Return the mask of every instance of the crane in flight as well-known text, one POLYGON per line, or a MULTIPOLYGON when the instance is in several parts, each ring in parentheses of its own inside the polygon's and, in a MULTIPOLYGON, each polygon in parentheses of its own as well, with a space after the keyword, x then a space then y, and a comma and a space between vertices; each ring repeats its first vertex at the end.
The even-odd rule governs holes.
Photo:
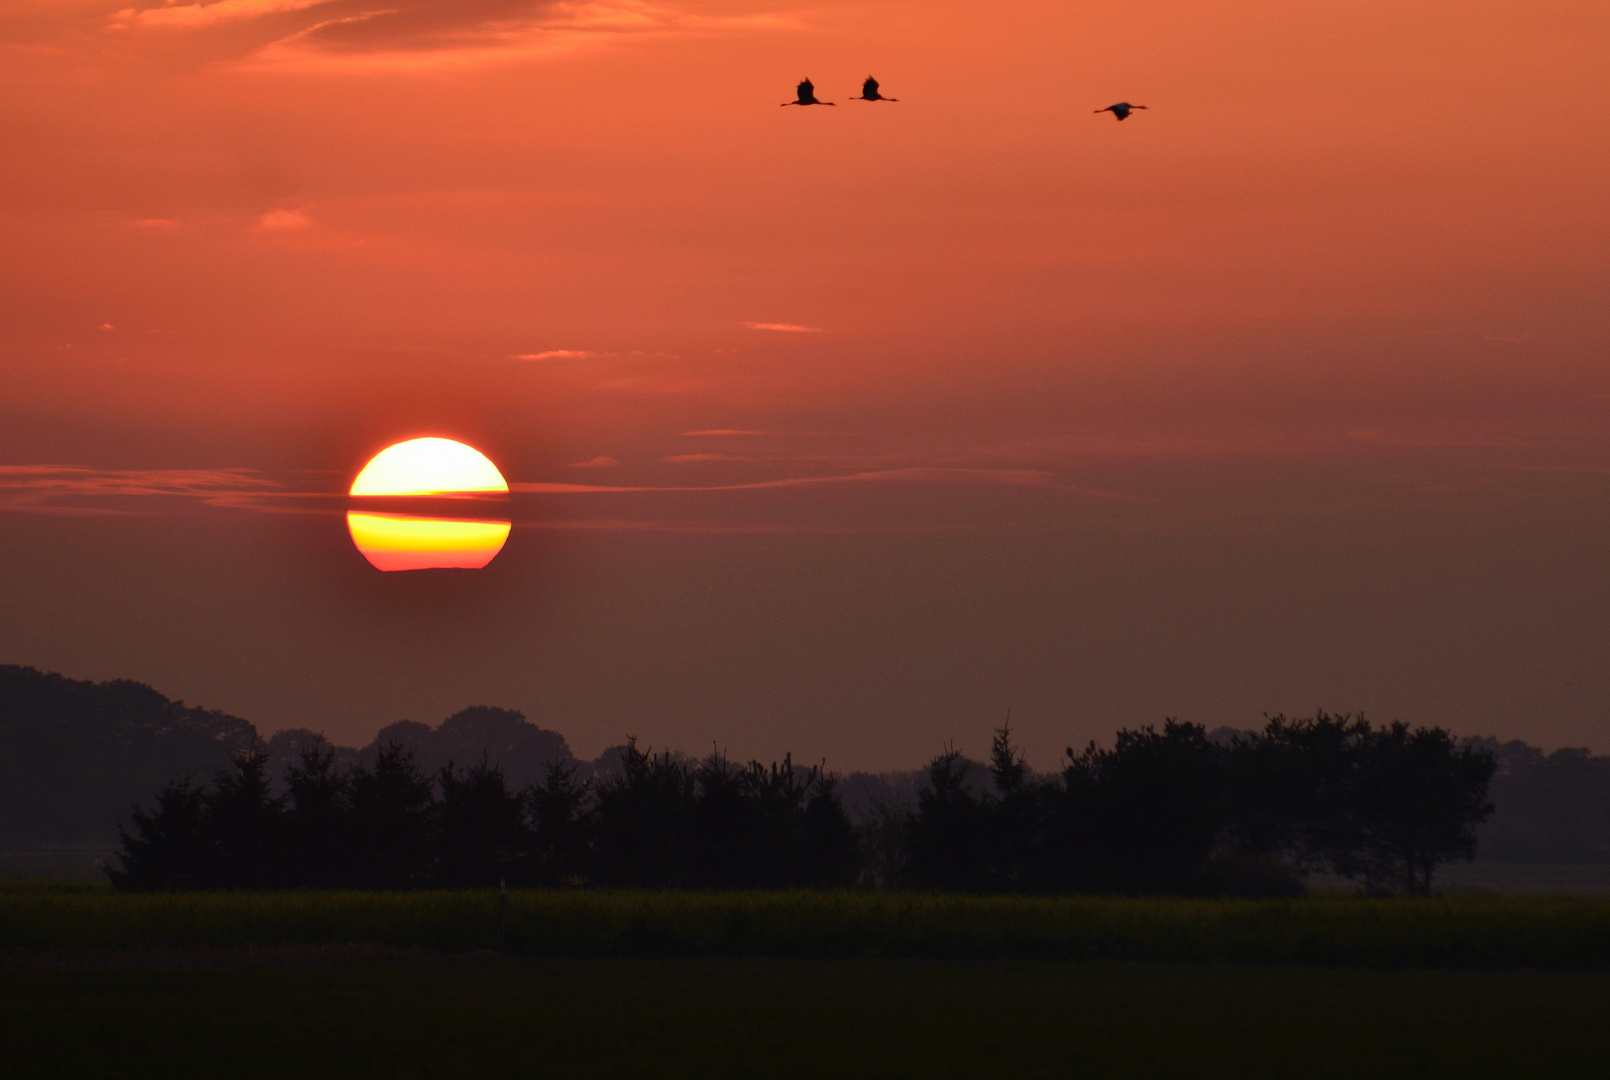
POLYGON ((879 82, 873 77, 869 75, 865 80, 862 88, 863 92, 861 96, 852 98, 849 100, 880 101, 887 101, 894 102, 899 100, 879 94, 879 82))
POLYGON ((813 83, 807 77, 797 85, 797 97, 795 101, 782 103, 782 107, 793 105, 805 106, 814 105, 833 105, 837 103, 820 101, 815 95, 813 83))
POLYGON ((1113 112, 1118 121, 1124 121, 1133 109, 1147 109, 1145 105, 1135 105, 1125 102, 1120 102, 1099 110, 1094 110, 1096 114, 1109 111, 1113 112))

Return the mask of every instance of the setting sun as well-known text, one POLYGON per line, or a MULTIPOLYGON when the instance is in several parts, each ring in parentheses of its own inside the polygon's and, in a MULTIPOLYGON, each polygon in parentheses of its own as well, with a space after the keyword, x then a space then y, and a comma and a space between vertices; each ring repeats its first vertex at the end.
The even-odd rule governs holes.
POLYGON ((481 492, 509 492, 506 481, 494 464, 482 453, 466 444, 444 438, 428 437, 409 440, 392 445, 373 457, 354 480, 349 493, 354 496, 399 496, 481 492))
MULTIPOLYGON (((430 569, 478 569, 487 565, 501 550, 511 530, 510 520, 428 516, 381 512, 365 503, 365 510, 349 509, 346 523, 355 546, 373 566, 383 571, 430 569)), ((410 501, 425 497, 507 495, 508 485, 495 465, 475 448, 453 440, 431 437, 396 443, 372 458, 354 480, 349 495, 363 501, 378 497, 410 501)))
POLYGON ((441 568, 478 569, 488 564, 501 550, 511 529, 509 521, 427 518, 348 511, 347 522, 355 545, 374 566, 384 571, 441 568))

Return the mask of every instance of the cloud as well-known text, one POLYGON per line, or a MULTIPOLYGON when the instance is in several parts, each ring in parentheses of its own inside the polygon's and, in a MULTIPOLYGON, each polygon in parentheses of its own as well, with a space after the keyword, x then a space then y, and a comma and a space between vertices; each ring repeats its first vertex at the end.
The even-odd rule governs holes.
MULTIPOLYGON (((344 483, 328 486, 334 475, 319 474, 320 491, 296 487, 258 471, 244 468, 198 469, 105 470, 71 465, 0 465, 0 511, 55 515, 136 515, 175 511, 175 501, 219 508, 279 514, 328 514, 341 512, 347 501, 344 483)), ((913 467, 713 485, 632 486, 552 482, 510 482, 510 492, 517 495, 592 495, 673 496, 684 493, 737 493, 836 485, 954 483, 1029 488, 1079 497, 1141 505, 1156 503, 1155 499, 1064 483, 1053 474, 1042 470, 938 467, 913 467)), ((602 456, 569 465, 573 468, 604 468, 620 464, 612 457, 602 456)), ((681 455, 666 461, 745 460, 721 455, 681 455)), ((734 526, 734 531, 766 530, 770 527, 734 526)))
POLYGON ((513 359, 524 361, 542 361, 560 359, 580 359, 595 356, 593 352, 581 350, 555 349, 540 352, 514 355, 513 359))
POLYGON ((738 436, 758 436, 765 433, 761 431, 746 429, 705 429, 680 432, 682 437, 715 437, 738 436))
POLYGON ((46 513, 106 514, 139 512, 138 505, 128 502, 134 499, 171 498, 192 499, 208 505, 241 509, 273 509, 267 499, 321 497, 308 493, 290 493, 278 482, 246 469, 100 470, 70 465, 0 465, 0 510, 46 513))
POLYGON ((261 231, 294 231, 309 228, 313 223, 313 219, 302 210, 281 208, 264 213, 257 221, 255 228, 261 231))
POLYGON ((624 38, 795 26, 795 18, 770 14, 714 15, 685 11, 675 4, 633 0, 214 0, 129 7, 112 14, 106 28, 119 32, 212 34, 219 47, 239 54, 244 40, 249 66, 330 70, 436 70, 513 59, 560 56, 583 45, 624 38))
POLYGON ((824 332, 821 328, 785 323, 753 322, 745 322, 741 325, 756 330, 792 333, 813 333, 824 332))
POLYGON ((621 518, 546 518, 535 521, 515 521, 514 528, 559 531, 654 532, 662 533, 734 535, 812 535, 816 536, 929 534, 971 531, 976 525, 902 523, 897 525, 842 524, 808 524, 747 521, 621 518))
POLYGON ((127 8, 114 13, 111 18, 113 27, 124 28, 138 26, 177 29, 191 29, 252 20, 271 15, 329 5, 333 0, 215 0, 211 3, 198 3, 147 8, 127 8))
MULTIPOLYGON (((538 482, 510 482, 510 492, 528 494, 667 494, 693 492, 736 492, 830 485, 876 483, 965 483, 1041 489, 1095 499, 1136 504, 1154 504, 1154 498, 1064 483, 1054 473, 1035 469, 936 467, 912 467, 897 469, 871 470, 854 473, 790 478, 721 485, 682 486, 612 486, 538 482)), ((689 459, 709 460, 698 455, 685 455, 689 459)))
POLYGON ((690 453, 662 457, 662 461, 679 464, 718 461, 729 461, 746 460, 745 458, 717 453, 690 453))

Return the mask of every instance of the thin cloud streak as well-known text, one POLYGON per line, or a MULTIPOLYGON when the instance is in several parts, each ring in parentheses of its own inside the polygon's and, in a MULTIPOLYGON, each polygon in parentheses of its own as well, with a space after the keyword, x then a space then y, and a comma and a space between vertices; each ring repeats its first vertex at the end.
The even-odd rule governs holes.
POLYGON ((787 16, 767 13, 729 16, 695 15, 674 5, 621 0, 421 0, 386 7, 372 0, 331 0, 308 10, 310 24, 259 49, 245 65, 282 70, 409 73, 472 68, 493 63, 550 59, 609 42, 795 26, 796 21, 787 16))
MULTIPOLYGON (((192 498, 211 505, 238 505, 241 499, 282 490, 280 485, 245 469, 148 470, 97 470, 76 466, 48 465, 0 466, 0 509, 61 509, 50 505, 56 500, 166 496, 192 498)), ((81 512, 96 512, 81 507, 81 512)))
POLYGON ((320 501, 346 497, 340 492, 294 491, 252 469, 101 470, 71 465, 0 465, 0 511, 52 514, 134 514, 155 512, 115 505, 137 499, 187 499, 212 507, 274 513, 323 513, 329 511, 293 505, 296 500, 320 501))
POLYGON ((744 322, 742 325, 754 330, 790 333, 819 333, 824 332, 822 328, 788 323, 754 322, 744 322))
POLYGON ((313 219, 304 211, 297 209, 281 208, 264 213, 257 221, 255 228, 260 231, 274 232, 303 230, 313 226, 313 219))
POLYGON ((1153 498, 1064 483, 1052 473, 1040 470, 937 467, 913 467, 826 476, 789 478, 733 484, 690 486, 601 486, 543 482, 510 484, 510 492, 526 494, 601 494, 753 491, 863 483, 968 483, 1049 490, 1091 498, 1135 504, 1154 504, 1153 498))
POLYGON ((514 354, 513 359, 524 361, 543 361, 561 359, 581 359, 595 356, 593 352, 582 350, 555 349, 532 353, 514 354))
POLYGON ((614 518, 554 519, 514 522, 513 528, 564 531, 741 535, 901 535, 935 533, 975 532, 981 529, 1003 529, 1017 527, 1016 523, 1004 522, 950 524, 852 525, 808 525, 754 522, 712 521, 684 521, 614 518))
POLYGON ((215 2, 145 8, 129 8, 118 11, 111 16, 111 29, 126 29, 136 26, 181 30, 204 28, 226 23, 249 21, 267 16, 329 5, 333 0, 215 0, 215 2))
MULTIPOLYGON (((132 512, 83 506, 84 501, 141 498, 183 498, 214 507, 276 513, 326 513, 330 510, 294 506, 295 501, 331 502, 346 499, 345 491, 298 491, 251 469, 104 470, 64 465, 0 466, 0 510, 47 513, 74 512, 132 512)), ((1155 499, 1060 482, 1055 474, 1040 470, 936 467, 913 467, 824 476, 796 477, 731 484, 658 486, 577 484, 558 482, 512 482, 510 493, 527 495, 723 493, 821 487, 852 484, 966 483, 1046 490, 1088 498, 1137 504, 1155 504, 1155 499)), ((597 468, 620 464, 606 456, 569 467, 597 468)))

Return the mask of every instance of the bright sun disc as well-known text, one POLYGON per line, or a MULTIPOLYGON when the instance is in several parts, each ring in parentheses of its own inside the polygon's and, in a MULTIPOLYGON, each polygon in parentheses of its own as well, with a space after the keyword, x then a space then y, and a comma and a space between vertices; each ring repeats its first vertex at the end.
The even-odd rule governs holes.
POLYGON ((414 439, 392 445, 370 460, 351 485, 350 494, 364 510, 350 509, 346 519, 354 545, 372 565, 383 571, 451 568, 476 570, 487 565, 501 550, 511 530, 511 521, 382 512, 374 503, 360 501, 377 496, 411 505, 432 497, 508 493, 508 484, 490 460, 474 448, 452 440, 435 437, 414 439))
POLYGON ((472 492, 508 492, 507 483, 495 465, 479 451, 465 444, 444 438, 425 437, 394 444, 375 456, 356 477, 350 490, 352 496, 398 496, 472 492))

